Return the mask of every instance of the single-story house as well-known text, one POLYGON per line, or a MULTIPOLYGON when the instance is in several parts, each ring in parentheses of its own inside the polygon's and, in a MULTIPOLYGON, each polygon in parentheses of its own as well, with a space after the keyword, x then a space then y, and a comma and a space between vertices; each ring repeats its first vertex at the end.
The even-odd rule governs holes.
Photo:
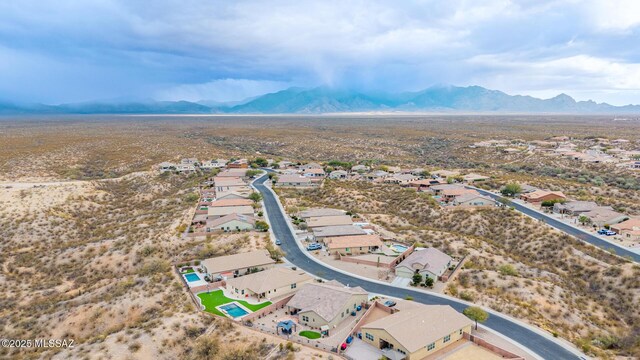
POLYGON ((403 170, 398 166, 387 166, 387 172, 393 174, 399 173, 403 170))
POLYGON ((365 235, 368 233, 361 228, 353 225, 336 225, 338 226, 333 226, 317 227, 313 229, 313 235, 317 241, 323 241, 324 238, 331 237, 347 236, 358 235, 365 235))
POLYGON ((323 169, 322 165, 318 163, 312 162, 300 166, 299 169, 303 171, 309 170, 312 169, 323 169))
POLYGON ((355 255, 366 254, 375 251, 384 246, 384 245, 379 235, 373 234, 369 235, 355 235, 351 236, 329 237, 324 238, 323 240, 329 253, 334 254, 339 253, 345 255, 355 255))
POLYGON ((351 171, 357 172, 361 172, 368 171, 369 169, 369 167, 364 165, 354 165, 353 167, 352 165, 351 171))
POLYGON ((239 206, 235 206, 215 207, 208 207, 208 215, 207 219, 211 220, 222 217, 232 214, 236 214, 248 216, 253 216, 254 210, 252 206, 248 205, 243 205, 239 206))
POLYGON ((313 178, 321 178, 325 177, 326 174, 322 168, 311 168, 313 169, 302 170, 302 172, 303 176, 313 178))
POLYGON ((444 202, 451 202, 458 196, 471 194, 472 195, 481 195, 477 191, 472 189, 468 189, 463 186, 458 186, 456 187, 452 187, 443 189, 439 191, 440 200, 444 202))
POLYGON ((541 203, 545 201, 562 200, 566 200, 566 196, 562 192, 556 191, 547 191, 538 189, 532 192, 523 194, 520 195, 520 198, 526 202, 531 203, 541 203))
POLYGON ((315 185, 309 177, 297 175, 279 175, 275 185, 283 187, 307 187, 315 185))
POLYGON ((378 170, 371 172, 364 175, 364 176, 367 180, 372 181, 385 178, 390 175, 389 174, 388 172, 381 170, 378 170))
POLYGON ((230 191, 227 191, 218 193, 217 194, 216 200, 218 201, 222 200, 241 199, 247 199, 248 195, 250 195, 245 192, 230 191))
POLYGON ((246 159, 238 159, 227 164, 227 167, 230 169, 247 169, 248 167, 248 160, 246 159))
POLYGON ((348 287, 334 280, 324 283, 312 283, 303 285, 286 305, 290 313, 298 316, 298 322, 303 325, 322 330, 327 332, 332 329, 345 319, 351 319, 350 313, 356 310, 357 307, 366 304, 368 297, 368 293, 360 287, 348 287))
POLYGON ((466 189, 463 185, 455 184, 436 184, 438 185, 433 185, 430 187, 431 193, 432 191, 434 195, 441 195, 443 191, 447 190, 451 190, 466 189))
POLYGON ((478 174, 472 173, 465 175, 462 177, 464 182, 470 184, 476 183, 488 180, 490 179, 490 177, 478 174))
POLYGON ((631 240, 640 240, 640 218, 632 218, 625 221, 621 222, 617 224, 611 225, 611 230, 622 236, 624 239, 631 240))
POLYGON ((250 207, 253 203, 253 201, 252 200, 240 197, 238 198, 233 198, 217 199, 208 206, 213 207, 218 207, 239 206, 244 206, 249 205, 250 207))
POLYGON ((229 168, 220 172, 215 176, 218 177, 239 177, 241 178, 246 176, 247 169, 245 168, 229 168))
POLYGON ((353 223, 351 216, 347 215, 337 215, 333 216, 329 216, 311 217, 306 220, 307 226, 310 228, 329 226, 348 225, 352 225, 353 223))
POLYGON ((427 248, 425 249, 415 251, 409 255, 401 262, 396 266, 395 270, 396 276, 407 278, 412 278, 414 274, 419 273, 424 277, 429 276, 435 281, 444 274, 451 264, 452 258, 439 250, 434 248, 427 248))
POLYGON ((246 186, 244 187, 236 187, 230 190, 216 191, 216 198, 219 199, 225 199, 230 197, 227 197, 231 195, 231 198, 238 196, 242 198, 248 198, 253 191, 252 187, 246 186))
POLYGON ((217 176, 213 178, 215 190, 219 192, 228 191, 232 191, 236 189, 241 188, 247 187, 247 183, 243 181, 240 177, 221 177, 217 176))
POLYGON ((207 273, 213 276, 225 274, 232 276, 242 275, 250 269, 266 269, 272 267, 276 262, 271 257, 267 250, 262 249, 248 252, 231 255, 209 258, 202 261, 202 265, 207 273))
POLYGON ((470 333, 473 324, 471 320, 447 305, 423 305, 417 307, 398 311, 361 326, 362 340, 369 344, 385 351, 384 355, 388 358, 403 358, 408 360, 423 359, 429 355, 453 343, 462 338, 464 333, 470 333))
POLYGON ((440 179, 426 178, 428 179, 423 179, 411 181, 408 185, 413 188, 414 188, 419 191, 423 191, 428 189, 432 186, 437 185, 441 185, 446 184, 446 180, 440 179))
POLYGON ((335 170, 330 173, 328 177, 331 179, 345 179, 349 176, 348 175, 347 171, 341 170, 335 170))
POLYGON ((225 167, 228 161, 229 160, 223 159, 218 159, 214 160, 210 160, 202 162, 200 165, 200 168, 209 170, 210 169, 221 168, 225 167))
MULTIPOLYGON (((571 201, 564 203, 556 203, 553 208, 553 212, 560 214, 577 215, 594 210, 601 207, 596 203, 592 201, 571 201)), ((613 209, 608 207, 606 208, 613 209)))
POLYGON ((259 299, 267 298, 271 299, 292 293, 305 284, 313 282, 314 278, 301 270, 295 270, 288 268, 277 267, 226 280, 226 289, 237 296, 246 297, 255 297, 259 299))
POLYGON ((629 216, 615 211, 609 208, 601 207, 582 214, 591 220, 591 223, 599 227, 602 227, 606 225, 612 225, 617 224, 629 219, 629 216))
POLYGON ((255 219, 251 216, 237 214, 233 213, 228 215, 206 221, 206 231, 209 232, 216 230, 231 231, 245 231, 252 230, 255 226, 255 219))
POLYGON ((399 185, 407 184, 411 182, 419 179, 419 176, 414 175, 410 174, 395 174, 385 178, 383 181, 384 183, 401 184, 399 185))
POLYGON ((451 203, 456 206, 465 207, 487 207, 498 206, 498 202, 490 197, 482 195, 476 192, 477 193, 468 193, 460 195, 455 197, 451 203))
POLYGON ((176 171, 180 173, 186 173, 186 174, 190 173, 194 173, 196 170, 196 169, 195 165, 191 164, 177 164, 176 167, 176 171))
POLYGON ((336 209, 326 208, 310 208, 300 212, 298 217, 306 220, 313 217, 334 216, 345 215, 346 211, 336 209))

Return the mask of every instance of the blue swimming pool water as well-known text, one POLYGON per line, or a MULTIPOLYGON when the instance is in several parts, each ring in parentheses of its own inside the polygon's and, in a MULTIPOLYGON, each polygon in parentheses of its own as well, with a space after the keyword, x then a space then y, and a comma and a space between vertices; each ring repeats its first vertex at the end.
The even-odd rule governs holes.
POLYGON ((392 245, 393 250, 394 250, 401 253, 405 252, 408 248, 407 246, 397 244, 393 244, 395 245, 392 245))
POLYGON ((220 309, 221 309, 225 310, 228 314, 234 318, 240 317, 248 314, 248 312, 243 309, 236 304, 235 303, 231 303, 220 307, 220 309))
POLYGON ((198 275, 194 273, 189 273, 184 275, 187 281, 189 282, 200 281, 200 279, 198 275))

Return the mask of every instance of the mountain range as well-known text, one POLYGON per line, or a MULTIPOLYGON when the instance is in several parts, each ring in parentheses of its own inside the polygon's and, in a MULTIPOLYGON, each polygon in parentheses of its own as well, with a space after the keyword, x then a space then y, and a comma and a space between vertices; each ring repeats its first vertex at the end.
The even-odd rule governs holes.
POLYGON ((510 95, 500 91, 487 89, 479 86, 460 87, 452 86, 434 86, 421 91, 394 93, 370 93, 324 87, 320 87, 308 89, 296 87, 256 97, 239 102, 223 103, 212 101, 191 102, 185 101, 155 101, 151 100, 135 101, 90 102, 55 105, 33 104, 19 104, 0 101, 0 114, 309 114, 367 112, 437 112, 522 113, 554 113, 633 114, 640 113, 640 105, 615 106, 605 103, 597 103, 593 101, 576 101, 565 93, 549 99, 541 99, 529 96, 510 95))

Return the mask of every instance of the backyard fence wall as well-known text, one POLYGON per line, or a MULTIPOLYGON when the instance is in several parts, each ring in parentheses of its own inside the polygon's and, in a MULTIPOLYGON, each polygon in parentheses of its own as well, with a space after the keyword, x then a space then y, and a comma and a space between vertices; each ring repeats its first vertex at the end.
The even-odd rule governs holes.
POLYGON ((379 263, 375 261, 360 259, 349 256, 344 256, 338 253, 340 261, 343 261, 351 263, 367 265, 376 267, 393 269, 399 263, 404 260, 407 256, 413 252, 415 245, 410 245, 406 251, 396 257, 393 261, 387 264, 383 263, 379 263))
POLYGON ((519 356, 501 348, 486 341, 474 335, 465 332, 462 337, 470 341, 495 353, 501 356, 506 359, 515 360, 525 360, 523 357, 519 356))
POLYGON ((291 294, 269 305, 250 314, 249 314, 242 318, 243 321, 250 321, 254 319, 259 318, 266 314, 269 314, 278 309, 284 308, 289 301, 295 294, 291 294))
POLYGON ((446 273, 441 276, 440 279, 442 282, 446 282, 449 280, 453 279, 459 272, 459 271, 464 264, 465 261, 467 257, 466 254, 458 263, 451 273, 446 273))

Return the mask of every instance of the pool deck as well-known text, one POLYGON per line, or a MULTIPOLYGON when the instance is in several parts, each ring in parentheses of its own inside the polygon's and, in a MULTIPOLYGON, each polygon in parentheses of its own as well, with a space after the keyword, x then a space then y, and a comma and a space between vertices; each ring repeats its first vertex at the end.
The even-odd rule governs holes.
POLYGON ((231 301, 233 302, 226 303, 215 307, 215 308, 226 316, 235 320, 240 320, 244 317, 252 313, 252 311, 248 309, 238 302, 236 301, 231 301), (229 314, 226 310, 225 310, 221 308, 229 305, 234 304, 246 312, 247 313, 241 316, 235 317, 229 314))
POLYGON ((192 288, 200 286, 204 286, 208 284, 204 279, 204 274, 201 274, 196 272, 193 272, 189 273, 185 273, 181 274, 183 278, 189 287, 190 288, 192 288), (189 281, 187 277, 185 276, 190 275, 191 275, 193 274, 197 275, 200 280, 196 281, 189 281))

